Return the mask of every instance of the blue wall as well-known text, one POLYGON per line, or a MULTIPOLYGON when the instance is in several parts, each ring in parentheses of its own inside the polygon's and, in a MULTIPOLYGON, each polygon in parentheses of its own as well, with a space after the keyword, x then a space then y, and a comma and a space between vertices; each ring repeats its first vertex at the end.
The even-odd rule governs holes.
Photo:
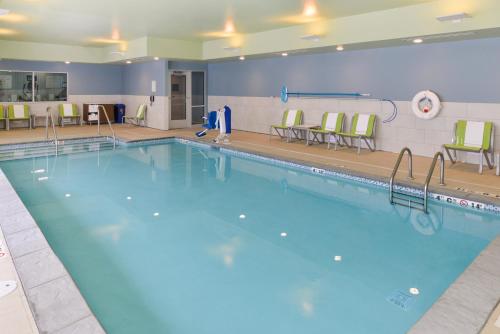
POLYGON ((120 95, 122 91, 122 65, 98 64, 66 64, 58 62, 12 61, 3 59, 0 63, 0 70, 38 71, 59 72, 68 72, 68 94, 73 95, 120 95))
POLYGON ((500 38, 407 46, 331 53, 271 58, 208 64, 208 94, 222 96, 278 96, 281 85, 287 85, 290 91, 334 92, 354 92, 371 93, 376 97, 390 98, 396 100, 410 100, 419 90, 430 89, 436 91, 445 101, 464 102, 500 102, 500 38))
POLYGON ((165 94, 166 89, 167 61, 159 60, 161 61, 156 61, 126 65, 123 68, 123 84, 122 95, 151 95, 152 81, 157 80, 157 95, 161 96, 165 94))

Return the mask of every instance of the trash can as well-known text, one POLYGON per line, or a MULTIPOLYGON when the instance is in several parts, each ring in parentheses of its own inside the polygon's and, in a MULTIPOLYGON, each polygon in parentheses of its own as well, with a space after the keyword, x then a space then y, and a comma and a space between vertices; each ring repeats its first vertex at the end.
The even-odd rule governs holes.
POLYGON ((114 109, 115 123, 123 123, 123 118, 125 115, 126 108, 124 104, 115 104, 114 107, 114 109))

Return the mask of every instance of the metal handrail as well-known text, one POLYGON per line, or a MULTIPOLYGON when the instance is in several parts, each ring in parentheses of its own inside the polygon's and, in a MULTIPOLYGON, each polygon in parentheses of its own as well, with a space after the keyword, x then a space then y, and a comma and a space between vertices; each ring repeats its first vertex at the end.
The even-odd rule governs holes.
MULTIPOLYGON (((98 105, 98 107, 102 108, 109 127, 112 134, 113 142, 113 148, 117 147, 116 146, 116 136, 109 118, 107 114, 106 109, 104 105, 98 105)), ((98 133, 100 136, 100 115, 98 118, 98 133)))
POLYGON ((394 180, 404 155, 406 152, 408 155, 408 177, 409 179, 413 179, 413 169, 412 158, 412 154, 411 150, 407 147, 404 147, 401 151, 399 155, 390 178, 390 191, 389 195, 390 199, 390 203, 393 204, 393 194, 394 180))
POLYGON ((428 213, 428 192, 429 184, 431 180, 435 167, 438 158, 440 158, 440 185, 443 186, 445 185, 444 180, 445 163, 445 159, 443 153, 441 152, 437 152, 434 156, 425 182, 424 189, 424 209, 425 213, 428 213))
POLYGON ((47 114, 46 115, 46 137, 47 141, 49 138, 48 131, 49 119, 51 124, 51 125, 54 138, 55 148, 55 155, 58 155, 58 138, 54 120, 53 115, 51 111, 51 107, 49 105, 46 110, 47 114))

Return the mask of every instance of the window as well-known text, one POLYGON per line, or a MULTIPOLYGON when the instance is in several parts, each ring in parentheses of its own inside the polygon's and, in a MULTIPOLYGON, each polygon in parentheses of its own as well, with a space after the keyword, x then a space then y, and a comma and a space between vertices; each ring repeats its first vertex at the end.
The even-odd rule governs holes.
POLYGON ((26 72, 16 71, 0 71, 0 102, 28 102, 51 101, 67 101, 67 73, 26 72))

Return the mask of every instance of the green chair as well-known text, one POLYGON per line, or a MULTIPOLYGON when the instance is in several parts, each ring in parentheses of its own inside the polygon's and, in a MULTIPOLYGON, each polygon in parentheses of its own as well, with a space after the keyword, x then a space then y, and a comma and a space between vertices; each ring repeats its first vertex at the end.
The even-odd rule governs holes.
POLYGON ((58 109, 59 114, 58 119, 59 124, 62 128, 63 127, 66 119, 72 121, 74 120, 76 124, 82 125, 81 118, 80 114, 79 114, 77 105, 75 104, 59 104, 58 109))
MULTIPOLYGON (((375 137, 375 126, 376 118, 375 114, 363 114, 355 113, 352 119, 350 132, 341 132, 337 133, 337 137, 343 141, 345 145, 349 147, 353 147, 353 139, 358 139, 358 148, 357 153, 360 154, 361 146, 362 139, 366 144, 370 151, 374 152, 376 150, 375 137), (350 143, 347 142, 346 138, 350 138, 350 143)), ((337 142, 336 140, 335 149, 337 148, 337 142)), ((342 146, 339 139, 338 143, 342 146)))
POLYGON ((320 135, 322 138, 323 143, 325 140, 325 136, 328 143, 328 149, 330 148, 331 138, 332 134, 337 140, 336 134, 342 132, 344 123, 345 115, 344 113, 333 113, 325 112, 322 117, 321 127, 317 129, 312 129, 309 131, 313 134, 312 143, 316 141, 321 144, 320 135))
POLYGON ((14 121, 27 121, 30 129, 32 128, 32 124, 31 123, 32 121, 31 116, 29 110, 29 106, 25 104, 23 105, 19 104, 13 105, 15 104, 12 104, 8 105, 8 111, 7 115, 8 119, 7 126, 7 130, 10 130, 10 123, 14 121))
POLYGON ((143 126, 146 126, 146 116, 147 108, 146 104, 140 104, 138 108, 135 116, 123 116, 122 121, 124 124, 128 120, 131 122, 129 123, 139 126, 141 121, 143 122, 143 126))
POLYGON ((272 133, 274 129, 281 139, 288 138, 289 130, 290 126, 299 126, 302 122, 303 114, 303 110, 286 110, 283 114, 281 124, 277 125, 271 125, 269 132, 269 139, 271 139, 272 133), (282 133, 279 133, 281 129, 282 133))
POLYGON ((5 115, 4 106, 2 105, 0 105, 0 122, 3 122, 4 128, 5 129, 7 129, 7 125, 8 121, 5 115))
POLYGON ((483 155, 486 159, 487 164, 490 169, 494 168, 493 164, 494 158, 494 127, 492 122, 483 122, 460 120, 455 124, 454 136, 451 144, 445 144, 443 146, 453 165, 457 162, 457 158, 456 151, 462 151, 470 153, 476 153, 480 154, 479 174, 482 174, 483 170, 483 155), (491 162, 488 156, 489 153, 491 157, 491 162), (450 151, 453 151, 453 157, 452 155, 450 151))

